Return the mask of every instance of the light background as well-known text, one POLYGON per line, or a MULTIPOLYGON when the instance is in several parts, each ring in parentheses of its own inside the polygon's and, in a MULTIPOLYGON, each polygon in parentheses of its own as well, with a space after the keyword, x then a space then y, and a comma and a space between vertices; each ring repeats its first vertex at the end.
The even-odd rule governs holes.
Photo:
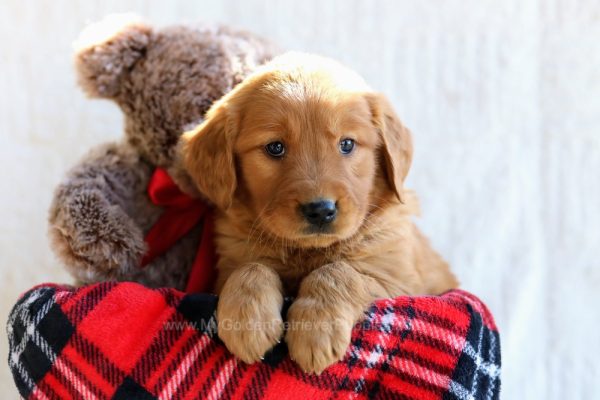
MULTIPOLYGON (((3 0, 0 4, 0 319, 2 326, 17 295, 38 282, 69 280, 49 250, 46 234, 46 216, 53 189, 68 168, 93 145, 122 136, 121 112, 112 103, 85 99, 75 82, 71 61, 71 43, 86 24, 112 12, 134 11, 159 24, 201 20, 228 23, 268 36, 285 48, 316 52, 337 58, 360 72, 376 88, 386 93, 415 135, 416 157, 408 183, 421 195, 423 214, 420 225, 452 265, 466 288, 483 298, 494 313, 503 338, 503 399, 592 399, 600 390, 600 310, 600 3, 593 1, 543 0, 287 1, 234 0, 217 2, 195 1, 37 1, 3 0)), ((6 336, 0 338, 0 393, 3 398, 17 398, 6 364, 6 336)))

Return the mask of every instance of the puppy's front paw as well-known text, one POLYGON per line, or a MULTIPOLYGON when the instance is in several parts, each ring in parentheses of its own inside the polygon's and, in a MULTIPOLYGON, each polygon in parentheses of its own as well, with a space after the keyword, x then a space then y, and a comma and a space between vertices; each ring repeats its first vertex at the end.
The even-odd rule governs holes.
POLYGON ((297 362, 301 369, 307 372, 320 374, 324 369, 343 358, 350 344, 352 327, 354 323, 350 310, 336 309, 324 305, 310 298, 299 298, 291 306, 288 312, 288 331, 285 339, 289 349, 290 357, 297 362))
POLYGON ((217 309, 218 331, 219 336, 231 353, 243 361, 250 364, 261 359, 265 353, 277 344, 283 336, 284 328, 281 313, 283 298, 281 294, 279 279, 275 273, 260 265, 253 265, 232 274, 226 283, 221 293, 217 309))
POLYGON ((218 304, 218 335, 225 344, 229 351, 243 361, 250 364, 261 359, 265 353, 278 343, 283 333, 283 322, 280 315, 280 311, 269 305, 262 305, 250 299, 236 304, 218 304))

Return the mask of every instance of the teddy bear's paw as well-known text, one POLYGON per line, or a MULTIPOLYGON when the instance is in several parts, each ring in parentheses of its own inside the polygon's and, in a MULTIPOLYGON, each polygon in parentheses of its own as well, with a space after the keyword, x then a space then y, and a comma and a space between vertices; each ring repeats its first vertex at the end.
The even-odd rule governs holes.
POLYGON ((64 207, 64 217, 50 228, 60 235, 67 245, 72 257, 92 269, 103 272, 109 277, 120 271, 124 272, 138 265, 145 250, 145 245, 142 232, 124 212, 119 206, 110 204, 106 198, 100 191, 94 189, 81 191, 68 198, 64 207))
POLYGON ((229 299, 224 301, 221 297, 219 301, 217 317, 218 321, 218 334, 230 352, 243 361, 250 364, 262 359, 265 354, 281 340, 284 330, 284 325, 280 313, 280 305, 273 302, 266 304, 262 304, 255 299, 229 299))
POLYGON ((328 367, 343 358, 350 344, 351 338, 351 333, 354 322, 348 311, 341 309, 337 310, 331 307, 321 305, 311 299, 299 298, 291 306, 288 312, 288 329, 285 339, 288 346, 291 359, 295 361, 304 372, 319 374, 328 367))

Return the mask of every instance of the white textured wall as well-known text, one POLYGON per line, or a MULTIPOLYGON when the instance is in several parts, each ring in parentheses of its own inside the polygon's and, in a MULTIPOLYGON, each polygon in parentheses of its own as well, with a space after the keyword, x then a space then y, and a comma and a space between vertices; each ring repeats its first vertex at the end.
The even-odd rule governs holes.
MULTIPOLYGON (((53 188, 68 167, 92 145, 120 136, 122 120, 117 108, 108 102, 86 100, 73 82, 70 43, 86 23, 116 11, 135 11, 161 24, 192 20, 219 21, 241 26, 271 37, 286 48, 312 51, 338 58, 358 70, 376 88, 388 94, 415 135, 416 157, 409 184, 420 192, 424 213, 421 225, 444 255, 450 260, 466 288, 484 299, 494 312, 501 330, 503 349, 503 399, 591 399, 600 391, 600 293, 600 4, 593 0, 543 0, 301 1, 82 1, 78 2, 3 0, 0 4, 0 266, 0 321, 3 325, 9 308, 19 293, 37 282, 68 279, 51 255, 46 238, 46 213, 53 188)), ((6 369, 6 337, 1 337, 0 393, 16 395, 6 369)))

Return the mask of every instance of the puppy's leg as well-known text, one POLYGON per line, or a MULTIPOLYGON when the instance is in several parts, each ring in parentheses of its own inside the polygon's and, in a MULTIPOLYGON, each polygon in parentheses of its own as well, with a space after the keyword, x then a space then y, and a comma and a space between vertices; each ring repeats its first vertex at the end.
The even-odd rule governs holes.
POLYGON ((288 330, 286 338, 291 358, 295 360, 304 371, 319 373, 323 371, 326 367, 343 358, 350 344, 351 332, 354 325, 361 317, 363 312, 376 297, 372 289, 380 285, 372 283, 370 278, 361 274, 344 262, 336 262, 322 267, 310 273, 302 282, 296 299, 288 311, 288 330))
POLYGON ((230 352, 246 363, 252 363, 258 360, 279 341, 283 333, 283 322, 281 316, 281 311, 283 300, 281 280, 274 270, 264 265, 257 263, 252 263, 235 270, 227 279, 221 291, 217 309, 218 334, 230 352))

